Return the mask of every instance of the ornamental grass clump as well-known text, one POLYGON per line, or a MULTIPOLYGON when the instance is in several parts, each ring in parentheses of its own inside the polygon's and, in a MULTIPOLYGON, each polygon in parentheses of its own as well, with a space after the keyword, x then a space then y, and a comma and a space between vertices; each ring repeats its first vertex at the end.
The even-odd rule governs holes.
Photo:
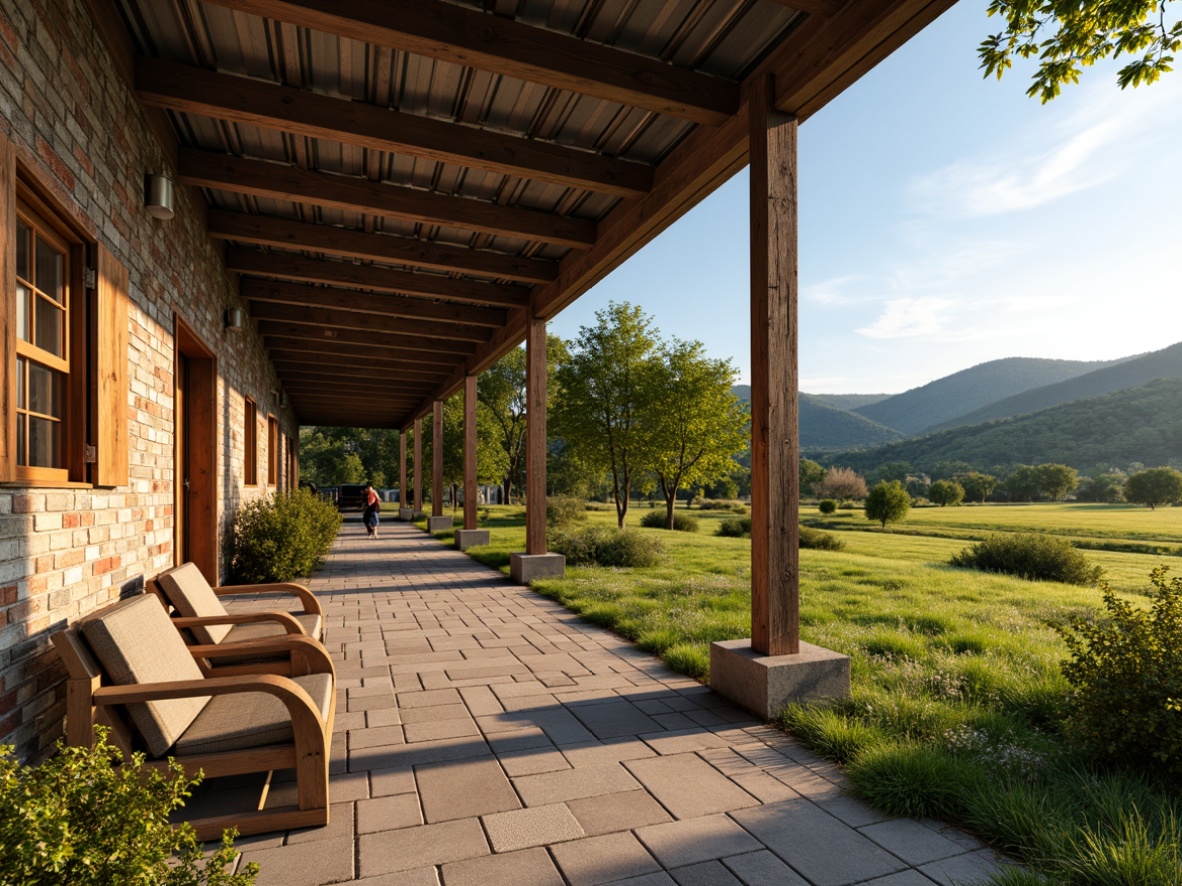
POLYGON ((238 874, 231 873, 236 856, 232 831, 224 832, 221 846, 204 859, 201 845, 188 823, 174 829, 169 822, 169 814, 182 805, 200 779, 188 780, 181 765, 171 761, 168 773, 143 767, 144 754, 134 754, 130 762, 121 764, 121 752, 105 741, 106 731, 99 726, 97 744, 92 748, 67 747, 60 741, 55 755, 39 766, 26 766, 14 759, 12 746, 0 747, 0 883, 13 886, 254 886, 259 866, 251 862, 238 874))
POLYGON ((551 547, 566 557, 567 564, 571 566, 597 566, 623 568, 656 566, 661 560, 665 550, 657 538, 631 530, 592 525, 584 528, 555 534, 551 541, 551 547))
POLYGON ((799 526, 799 547, 803 549, 809 549, 831 551, 840 551, 845 549, 845 543, 833 533, 826 532, 808 527, 799 526))
POLYGON ((748 538, 751 536, 752 526, 752 521, 751 517, 739 517, 722 520, 716 531, 716 535, 721 537, 748 538))
POLYGON ((290 493, 255 499, 243 505, 236 515, 230 540, 232 573, 239 583, 259 583, 282 582, 309 575, 322 564, 337 535, 342 519, 335 506, 305 489, 298 489, 290 493))
POLYGON ((546 517, 548 526, 555 529, 564 528, 576 522, 581 522, 587 519, 586 502, 582 499, 572 496, 548 496, 546 502, 546 517))
POLYGON ((954 566, 1007 574, 1030 580, 1047 580, 1079 585, 1092 585, 1098 582, 1102 574, 1101 567, 1091 565, 1088 560, 1065 539, 1033 533, 1017 535, 997 535, 964 549, 949 561, 954 566))
POLYGON ((1167 568, 1161 566, 1151 572, 1150 609, 1142 609, 1118 598, 1105 582, 1101 585, 1107 617, 1058 628, 1072 657, 1062 664, 1062 672, 1073 688, 1070 719, 1071 732, 1098 757, 1120 765, 1147 768, 1152 774, 1164 773, 1182 784, 1182 576, 1167 580, 1167 568))
MULTIPOLYGON (((699 528, 699 521, 691 515, 675 511, 672 530, 686 532, 697 532, 699 528)), ((660 510, 654 510, 645 514, 640 521, 642 527, 649 528, 668 529, 668 523, 667 512, 660 510)))

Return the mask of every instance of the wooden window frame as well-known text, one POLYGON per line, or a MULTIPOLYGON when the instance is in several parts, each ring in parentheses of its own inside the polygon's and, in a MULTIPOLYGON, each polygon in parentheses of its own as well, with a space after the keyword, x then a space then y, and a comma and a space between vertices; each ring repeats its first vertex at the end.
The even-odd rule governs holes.
POLYGON ((257 451, 258 447, 257 434, 257 406, 254 400, 248 396, 244 396, 244 485, 248 487, 258 487, 258 468, 257 451))
POLYGON ((277 488, 279 479, 279 429, 278 420, 273 414, 269 414, 267 418, 268 442, 267 467, 267 486, 277 488))

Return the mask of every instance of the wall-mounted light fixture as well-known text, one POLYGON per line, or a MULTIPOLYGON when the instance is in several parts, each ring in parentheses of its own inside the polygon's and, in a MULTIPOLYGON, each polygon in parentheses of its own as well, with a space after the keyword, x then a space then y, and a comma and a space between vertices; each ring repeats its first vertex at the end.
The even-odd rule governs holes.
POLYGON ((287 395, 285 391, 281 391, 279 394, 278 403, 281 408, 286 408, 288 405, 288 399, 287 395))
POLYGON ((145 198, 145 205, 150 215, 161 220, 171 220, 174 216, 174 199, 175 195, 173 182, 163 174, 149 174, 146 179, 145 198))
POLYGON ((230 308, 225 311, 224 318, 224 325, 227 330, 236 332, 242 330, 244 323, 244 315, 241 308, 230 308))

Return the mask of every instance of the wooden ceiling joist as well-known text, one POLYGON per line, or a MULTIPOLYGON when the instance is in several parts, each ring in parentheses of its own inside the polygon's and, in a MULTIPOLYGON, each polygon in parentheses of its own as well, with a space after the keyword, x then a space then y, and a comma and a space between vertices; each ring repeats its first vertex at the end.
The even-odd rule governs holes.
POLYGON ((536 140, 436 120, 266 82, 142 56, 136 61, 136 92, 145 105, 269 129, 472 168, 619 196, 636 196, 647 192, 653 175, 648 166, 536 140))
MULTIPOLYGON (((464 363, 465 354, 427 351, 399 343, 391 344, 388 338, 381 343, 361 342, 347 342, 343 344, 335 338, 308 339, 303 336, 307 328, 292 323, 293 328, 301 330, 301 335, 287 335, 282 324, 259 323, 260 332, 268 332, 264 336, 264 347, 269 351, 295 351, 308 354, 327 355, 347 364, 362 359, 369 361, 385 360, 397 363, 409 363, 423 366, 425 372, 438 372, 449 373, 464 363)), ((329 331, 336 335, 340 331, 329 331)))
POLYGON ((709 125, 717 125, 738 110, 738 94, 733 83, 620 50, 438 0, 384 0, 380 3, 326 4, 321 0, 210 0, 217 5, 367 43, 487 71, 709 125))
POLYGON ((281 252, 263 252, 255 249, 232 247, 226 250, 226 269, 242 274, 252 274, 291 280, 342 286, 354 286, 364 289, 473 304, 506 307, 520 307, 528 303, 529 290, 520 286, 450 278, 436 274, 412 273, 385 267, 314 258, 295 253, 281 252))
POLYGON ((476 199, 442 194, 350 176, 307 170, 283 164, 182 147, 179 156, 179 178, 182 183, 216 190, 364 213, 428 225, 444 225, 477 232, 542 242, 574 248, 585 248, 595 243, 596 222, 536 210, 504 206, 476 199))
POLYGON ((265 216, 211 209, 208 215, 207 229, 210 236, 217 239, 316 252, 332 255, 389 262, 406 266, 469 273, 530 283, 553 281, 557 274, 557 264, 553 262, 408 238, 265 216))
MULTIPOLYGON (((330 371, 334 368, 342 370, 354 367, 357 361, 357 352, 343 354, 336 350, 314 348, 313 343, 307 342, 285 344, 282 339, 273 339, 268 350, 272 363, 299 366, 330 371)), ((368 353, 369 348, 364 355, 365 364, 372 369, 392 373, 400 372, 418 378, 435 378, 445 376, 449 370, 444 365, 428 364, 421 361, 396 359, 380 356, 380 352, 368 353)))
MULTIPOLYGON (((828 17, 837 13, 844 4, 846 0, 770 0, 776 3, 803 12, 824 17, 828 17)), ((215 4, 219 0, 212 0, 215 4)))
POLYGON ((406 389, 394 384, 368 383, 343 380, 324 381, 292 379, 290 383, 286 382, 284 389, 291 395, 301 395, 323 393, 333 396, 352 394, 371 395, 387 403, 413 403, 422 394, 414 389, 406 389))
MULTIPOLYGON (((346 372, 337 371, 315 372, 316 367, 296 365, 275 361, 276 371, 281 372, 284 382, 319 383, 333 384, 356 378, 358 369, 356 364, 350 366, 346 372)), ((409 373, 390 373, 382 372, 367 364, 364 368, 364 379, 372 385, 382 385, 388 388, 396 387, 399 391, 416 393, 420 396, 430 391, 432 384, 429 377, 425 378, 417 377, 409 373)))
POLYGON ((250 315, 257 320, 270 320, 316 327, 320 330, 367 330, 384 333, 396 333, 430 339, 448 341, 481 343, 487 340, 490 334, 487 328, 439 321, 406 319, 396 316, 361 313, 343 309, 281 304, 269 302, 251 302, 250 315))
POLYGON ((387 350, 392 356, 396 353, 470 355, 476 351, 476 343, 451 339, 442 339, 369 330, 333 329, 286 321, 260 320, 258 324, 258 332, 265 337, 281 337, 286 339, 325 342, 342 345, 368 345, 387 350))
POLYGON ((399 295, 367 293, 358 290, 244 277, 240 286, 240 297, 255 302, 333 308, 381 316, 442 321, 468 325, 496 328, 504 325, 508 313, 502 309, 433 302, 399 295))

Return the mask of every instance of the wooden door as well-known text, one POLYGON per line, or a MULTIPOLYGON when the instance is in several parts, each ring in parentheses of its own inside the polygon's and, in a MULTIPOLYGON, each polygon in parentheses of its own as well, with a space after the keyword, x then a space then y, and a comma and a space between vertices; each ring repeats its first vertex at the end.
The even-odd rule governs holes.
POLYGON ((174 542, 176 563, 191 562, 195 563, 212 586, 220 584, 217 465, 217 370, 215 357, 178 317, 176 323, 175 412, 175 533, 174 542))

